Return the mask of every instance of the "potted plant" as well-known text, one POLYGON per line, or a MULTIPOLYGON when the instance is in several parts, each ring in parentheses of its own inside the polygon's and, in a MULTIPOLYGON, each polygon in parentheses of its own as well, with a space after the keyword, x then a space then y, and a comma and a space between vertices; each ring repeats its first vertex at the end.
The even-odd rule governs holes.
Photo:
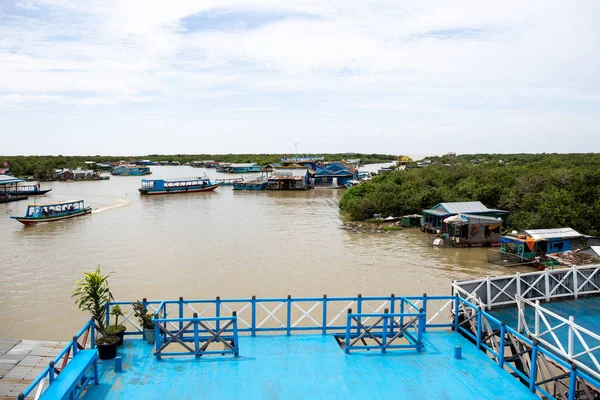
POLYGON ((145 340, 150 344, 154 344, 155 340, 155 328, 153 320, 155 313, 148 313, 147 309, 141 302, 137 301, 133 305, 134 314, 138 319, 143 329, 144 335, 145 340))
POLYGON ((113 306, 111 310, 110 314, 115 317, 115 324, 107 327, 106 331, 108 334, 117 336, 119 339, 118 346, 121 346, 123 343, 124 334, 126 330, 126 326, 118 322, 119 317, 124 317, 125 313, 121 309, 118 304, 113 306))
POLYGON ((99 335, 95 342, 98 349, 100 359, 105 360, 112 359, 116 357, 118 338, 107 331, 105 326, 106 310, 107 303, 114 300, 113 296, 108 285, 108 279, 111 274, 103 275, 98 267, 96 271, 83 273, 84 277, 76 282, 75 290, 72 295, 75 299, 75 303, 80 309, 91 313, 97 331, 99 335))

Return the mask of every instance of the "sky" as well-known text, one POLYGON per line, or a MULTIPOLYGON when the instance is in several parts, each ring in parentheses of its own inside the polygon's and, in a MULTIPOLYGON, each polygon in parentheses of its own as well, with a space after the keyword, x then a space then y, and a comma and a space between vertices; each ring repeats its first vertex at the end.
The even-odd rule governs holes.
POLYGON ((191 153, 324 153, 351 152, 405 154, 551 152, 600 152, 600 0, 463 1, 341 0, 1 0, 0 5, 0 154, 127 155, 191 153))

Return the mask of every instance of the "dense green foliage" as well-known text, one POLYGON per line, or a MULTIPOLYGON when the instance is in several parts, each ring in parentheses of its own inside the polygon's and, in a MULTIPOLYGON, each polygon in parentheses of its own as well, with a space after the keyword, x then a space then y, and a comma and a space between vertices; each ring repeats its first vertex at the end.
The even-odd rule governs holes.
POLYGON ((413 213, 419 213, 441 202, 466 201, 480 201, 490 208, 496 208, 511 211, 507 221, 509 229, 522 229, 570 227, 583 233, 600 235, 600 154, 530 154, 496 155, 482 154, 451 157, 431 157, 433 164, 423 168, 414 168, 382 174, 345 192, 340 201, 340 208, 348 213, 353 220, 364 220, 376 213, 395 216, 413 213))
MULTIPOLYGON (((7 162, 12 173, 17 176, 33 176, 39 178, 53 176, 53 169, 86 167, 85 161, 101 162, 127 160, 125 161, 148 159, 154 161, 177 161, 182 164, 199 160, 214 160, 220 162, 242 163, 253 162, 264 165, 281 161, 282 154, 192 154, 160 155, 153 154, 141 156, 24 156, 0 156, 0 163, 7 162)), ((396 159, 395 155, 375 154, 343 153, 338 154, 320 154, 328 161, 337 161, 345 159, 361 159, 362 164, 388 162, 396 159)))

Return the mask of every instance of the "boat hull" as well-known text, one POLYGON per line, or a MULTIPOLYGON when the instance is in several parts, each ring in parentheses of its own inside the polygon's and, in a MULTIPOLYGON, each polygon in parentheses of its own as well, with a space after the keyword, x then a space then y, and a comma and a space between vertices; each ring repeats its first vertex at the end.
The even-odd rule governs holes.
POLYGON ((58 216, 52 216, 40 218, 24 217, 10 217, 25 225, 31 225, 35 224, 44 223, 54 222, 66 219, 82 216, 87 214, 91 214, 92 208, 87 206, 84 210, 76 212, 72 212, 71 214, 62 215, 58 216))
POLYGON ((9 190, 1 192, 1 194, 5 194, 13 196, 28 196, 43 195, 51 191, 53 189, 48 189, 44 190, 36 190, 38 191, 30 190, 25 191, 23 190, 19 190, 17 191, 13 190, 9 190))
POLYGON ((267 186, 267 182, 261 182, 257 183, 249 182, 245 182, 243 183, 239 183, 233 184, 233 189, 236 190, 256 191, 260 191, 265 190, 267 186))
POLYGON ((138 189, 141 195, 152 195, 173 194, 179 194, 199 192, 203 192, 212 191, 216 189, 216 188, 220 186, 219 184, 214 184, 209 186, 204 187, 192 188, 178 188, 159 190, 138 189))
POLYGON ((0 203, 5 203, 23 200, 25 200, 29 198, 26 196, 16 196, 6 197, 2 195, 0 195, 0 203))

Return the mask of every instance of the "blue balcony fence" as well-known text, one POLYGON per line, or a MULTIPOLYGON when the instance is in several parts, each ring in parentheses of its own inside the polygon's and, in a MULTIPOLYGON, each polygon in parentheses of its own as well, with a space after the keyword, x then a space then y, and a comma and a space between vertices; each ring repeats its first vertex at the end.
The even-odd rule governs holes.
POLYGON ((42 372, 16 399, 24 399, 36 390, 35 396, 36 400, 40 396, 43 391, 46 380, 48 381, 48 386, 52 384, 57 376, 68 364, 79 350, 85 349, 88 344, 91 349, 95 349, 95 337, 96 333, 94 320, 90 319, 72 339, 67 344, 42 372))
MULTIPOLYGON (((383 296, 334 297, 268 298, 189 300, 144 300, 142 304, 155 314, 156 347, 154 352, 157 357, 185 355, 202 356, 210 351, 206 343, 221 343, 226 348, 213 351, 222 354, 244 354, 237 341, 239 334, 255 336, 264 333, 299 334, 304 333, 331 334, 344 338, 348 354, 353 349, 380 350, 384 353, 398 343, 393 342, 402 335, 408 342, 406 348, 427 352, 425 333, 431 330, 453 330, 471 339, 475 346, 486 353, 502 368, 507 368, 535 393, 551 399, 564 397, 561 393, 568 394, 568 399, 589 398, 600 388, 600 382, 533 340, 519 333, 480 308, 458 296, 383 296), (187 351, 169 354, 164 346, 171 338, 173 343, 185 344, 187 351), (370 349, 364 348, 356 339, 360 337, 373 339, 368 333, 379 339, 370 349), (554 366, 554 375, 540 374, 550 361, 554 366), (518 358, 527 357, 529 362, 520 363, 518 358), (549 382, 557 389, 550 393, 549 382), (505 350, 508 346, 513 349, 508 356, 505 350)), ((130 336, 140 336, 144 333, 133 317, 133 312, 126 312, 125 321, 132 330, 125 332, 130 336)), ((49 366, 29 387, 23 395, 28 395, 47 377, 56 372, 49 366)), ((90 320, 78 334, 77 339, 87 331, 91 331, 91 342, 93 347, 94 331, 93 324, 90 320)), ((133 302, 120 301, 107 304, 107 316, 111 307, 118 304, 126 311, 133 302)), ((74 344, 72 340, 54 361, 59 362, 74 344)))

